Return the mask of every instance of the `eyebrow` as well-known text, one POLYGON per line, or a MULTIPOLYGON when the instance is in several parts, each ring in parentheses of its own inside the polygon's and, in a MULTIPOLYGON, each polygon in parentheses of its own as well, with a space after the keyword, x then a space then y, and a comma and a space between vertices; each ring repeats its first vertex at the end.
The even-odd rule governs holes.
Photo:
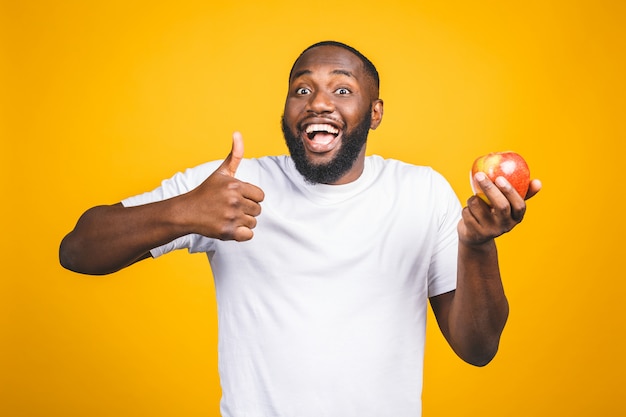
MULTIPOLYGON (((347 70, 339 69, 337 69, 332 71, 331 70, 330 74, 337 75, 342 75, 347 76, 352 78, 356 78, 353 73, 347 70)), ((292 79, 295 79, 300 77, 304 75, 312 74, 312 70, 304 69, 294 73, 292 79)))

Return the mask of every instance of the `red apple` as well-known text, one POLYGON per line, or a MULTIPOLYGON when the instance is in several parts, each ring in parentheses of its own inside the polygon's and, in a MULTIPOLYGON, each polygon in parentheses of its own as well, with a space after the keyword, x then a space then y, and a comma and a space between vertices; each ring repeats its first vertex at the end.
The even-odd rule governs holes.
POLYGON ((470 182, 473 192, 489 204, 489 200, 482 192, 479 185, 475 182, 474 177, 476 173, 480 171, 484 172, 491 181, 495 181, 497 177, 503 176, 513 187, 521 197, 525 197, 529 188, 530 178, 529 168, 525 160, 517 153, 510 151, 504 152, 496 152, 487 154, 476 159, 472 165, 470 182))

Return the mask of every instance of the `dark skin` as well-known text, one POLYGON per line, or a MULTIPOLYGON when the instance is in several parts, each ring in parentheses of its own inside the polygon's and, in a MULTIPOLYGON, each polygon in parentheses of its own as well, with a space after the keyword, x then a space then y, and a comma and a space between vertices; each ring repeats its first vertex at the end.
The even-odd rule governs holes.
MULTIPOLYGON (((373 80, 364 70, 360 59, 342 48, 334 46, 325 46, 312 49, 301 56, 294 67, 284 108, 284 119, 291 131, 298 135, 304 146, 309 163, 315 165, 324 164, 336 157, 344 142, 344 133, 349 132, 362 121, 371 108, 369 128, 375 130, 383 119, 383 101, 378 98, 378 90, 373 80), (311 139, 305 134, 305 128, 312 125, 325 125, 338 130, 332 141, 311 139)), ((356 180, 364 169, 365 145, 350 169, 333 184, 345 184, 356 180)))
MULTIPOLYGON (((104 274, 111 273, 149 257, 150 250, 183 235, 194 233, 217 239, 243 241, 252 239, 264 196, 263 191, 255 185, 243 182, 234 177, 243 155, 243 139, 237 131, 233 136, 232 151, 217 170, 194 190, 171 199, 142 206, 125 208, 120 204, 93 207, 83 214, 72 231, 63 239, 60 249, 60 263, 70 270, 90 274, 104 274)), ((458 225, 459 242, 457 284, 456 290, 430 298, 430 302, 442 333, 452 348, 464 360, 479 367, 487 364, 495 356, 509 312, 500 274, 495 238, 510 231, 523 219, 526 209, 525 201, 540 191, 541 183, 537 180, 532 181, 527 195, 523 198, 501 177, 495 183, 479 173, 476 179, 492 206, 475 196, 470 197, 458 225)), ((334 139, 310 140, 304 132, 299 136, 304 143, 309 163, 327 162, 342 145, 343 133, 351 129, 370 112, 370 128, 375 129, 382 120, 383 106, 372 78, 366 73, 359 58, 345 49, 335 46, 319 46, 308 51, 296 62, 285 105, 284 119, 293 132, 302 132, 308 124, 330 125, 339 131, 334 139)), ((363 171, 366 150, 364 146, 355 162, 335 184, 344 184, 356 180, 363 171)))
POLYGON ((96 275, 112 273, 150 256, 149 250, 186 234, 195 233, 223 240, 245 241, 252 238, 257 216, 261 213, 260 203, 264 197, 263 190, 253 185, 233 178, 243 155, 243 139, 237 131, 233 136, 232 151, 217 170, 195 189, 185 194, 166 200, 141 206, 125 208, 120 204, 97 206, 86 211, 79 219, 74 229, 63 239, 60 249, 60 261, 65 268, 78 272, 96 275))

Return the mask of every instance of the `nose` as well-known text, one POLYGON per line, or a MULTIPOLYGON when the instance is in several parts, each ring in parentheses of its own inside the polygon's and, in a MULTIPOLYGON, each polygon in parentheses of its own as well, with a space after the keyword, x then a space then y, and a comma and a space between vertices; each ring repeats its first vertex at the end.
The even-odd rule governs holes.
POLYGON ((308 104, 309 110, 318 114, 326 113, 330 113, 334 111, 334 104, 332 98, 326 93, 322 91, 318 91, 310 94, 309 105, 308 104))

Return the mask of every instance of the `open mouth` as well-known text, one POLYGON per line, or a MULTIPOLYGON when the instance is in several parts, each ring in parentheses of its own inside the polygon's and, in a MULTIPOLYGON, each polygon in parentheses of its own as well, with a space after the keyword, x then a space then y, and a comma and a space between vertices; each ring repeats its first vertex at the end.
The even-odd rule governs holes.
POLYGON ((304 132, 308 141, 306 141, 310 150, 316 152, 326 152, 332 150, 338 142, 337 139, 340 133, 339 129, 331 124, 323 123, 316 123, 305 126, 304 132))
POLYGON ((330 134, 328 135, 338 136, 339 130, 331 125, 327 124, 311 124, 306 127, 305 131, 309 139, 313 140, 318 133, 323 135, 330 134))

